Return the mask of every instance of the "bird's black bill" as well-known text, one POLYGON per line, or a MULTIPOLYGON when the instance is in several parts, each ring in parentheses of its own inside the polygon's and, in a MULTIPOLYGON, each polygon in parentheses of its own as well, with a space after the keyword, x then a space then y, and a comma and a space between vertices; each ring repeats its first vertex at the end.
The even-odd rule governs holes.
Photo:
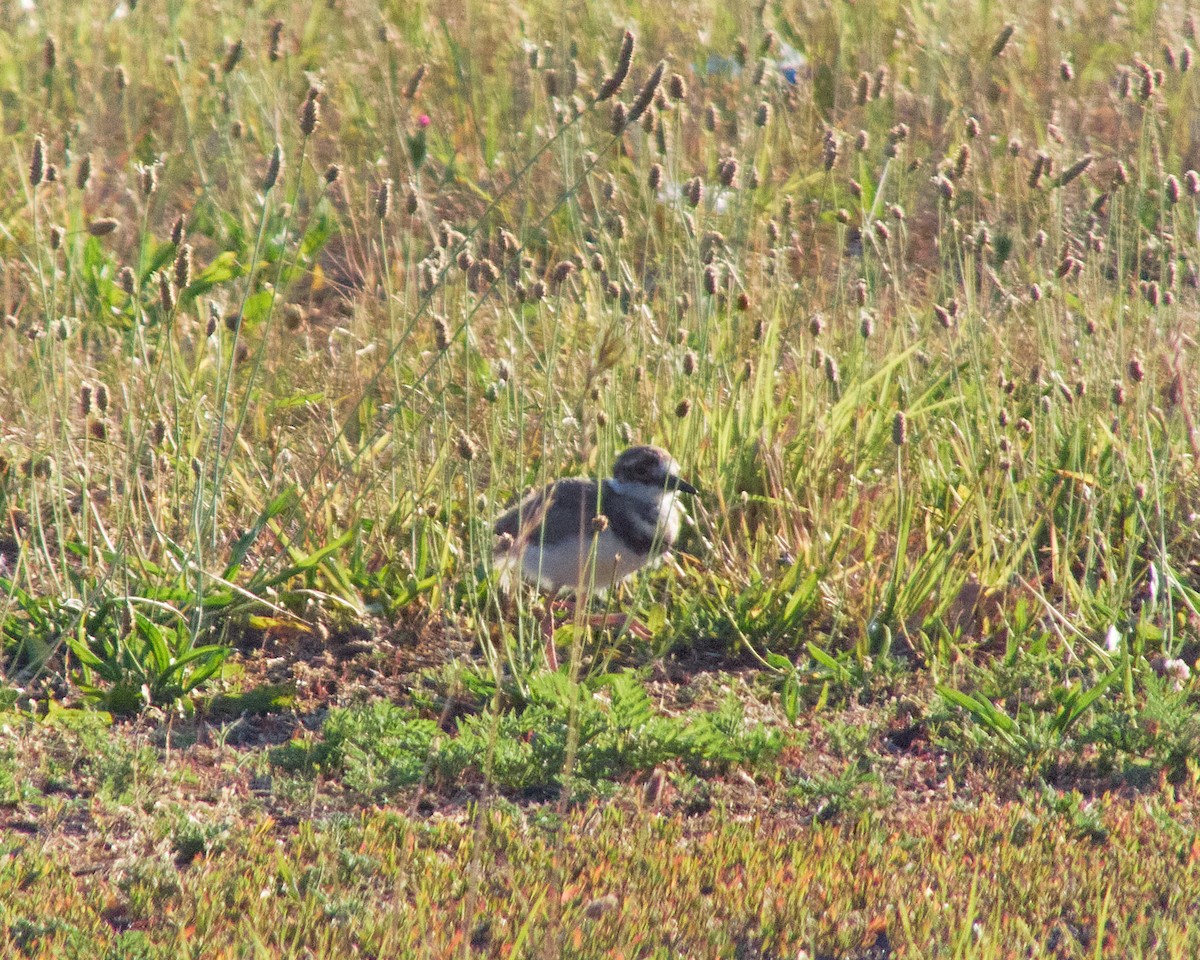
POLYGON ((681 478, 673 476, 668 479, 668 486, 672 489, 688 494, 696 495, 699 491, 694 486, 681 478))

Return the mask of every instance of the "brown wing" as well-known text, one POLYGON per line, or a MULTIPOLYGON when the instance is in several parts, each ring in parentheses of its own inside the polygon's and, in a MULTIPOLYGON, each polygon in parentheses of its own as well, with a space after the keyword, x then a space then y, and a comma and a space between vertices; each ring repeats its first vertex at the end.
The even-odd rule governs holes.
POLYGON ((497 536, 510 535, 517 544, 524 544, 534 540, 548 544, 558 543, 581 530, 588 530, 597 508, 597 486, 595 481, 582 478, 563 479, 529 494, 495 521, 494 531, 497 536))

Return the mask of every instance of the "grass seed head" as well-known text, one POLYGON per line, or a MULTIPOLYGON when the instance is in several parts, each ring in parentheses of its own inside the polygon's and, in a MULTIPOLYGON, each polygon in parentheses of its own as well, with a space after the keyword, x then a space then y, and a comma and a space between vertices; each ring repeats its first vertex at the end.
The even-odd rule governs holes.
POLYGON ((184 236, 184 220, 181 214, 173 222, 170 234, 170 243, 177 248, 182 244, 184 236))
POLYGON ((854 101, 857 106, 864 106, 868 101, 870 95, 871 83, 871 75, 864 71, 859 74, 857 79, 854 98, 854 101))
POLYGON ((86 418, 89 416, 92 410, 93 390, 92 385, 85 381, 80 385, 80 407, 82 416, 86 418))
POLYGON ((760 102, 756 110, 755 119, 756 126, 760 128, 764 128, 769 125, 771 119, 772 113, 771 105, 765 100, 760 102))
POLYGON ((902 411, 897 411, 894 417, 892 427, 892 438, 893 444, 897 447, 902 447, 907 443, 908 437, 908 428, 906 414, 902 411))
POLYGON ((736 181, 739 167, 736 158, 728 157, 719 161, 717 169, 719 182, 724 186, 728 188, 734 188, 736 181))
POLYGON ((962 180, 965 176, 969 169, 972 157, 969 145, 963 144, 960 148, 956 156, 953 168, 953 179, 956 181, 962 180))
POLYGON ((449 349, 451 341, 450 330, 447 321, 442 317, 436 315, 433 319, 433 328, 436 348, 440 353, 444 353, 449 349))
POLYGON ((390 212, 391 207, 392 179, 385 179, 381 184, 375 198, 375 213, 378 220, 382 222, 387 220, 390 212))
POLYGON ((629 122, 629 110, 622 101, 616 101, 613 105, 610 120, 610 133, 614 136, 620 136, 629 122))
POLYGON ((176 305, 176 291, 173 285, 172 280, 168 273, 165 270, 158 273, 160 306, 165 313, 171 313, 176 305))
POLYGON ((29 167, 29 180, 31 187, 35 188, 41 184, 45 178, 46 158, 46 143, 44 137, 39 134, 34 139, 29 167))
POLYGON ((629 113, 628 122, 633 123, 637 122, 651 105, 658 90, 666 67, 666 60, 660 60, 645 82, 631 106, 629 113))
POLYGON ((604 80, 595 97, 596 102, 602 102, 612 97, 620 89, 628 74, 635 46, 635 39, 633 33, 627 30, 623 36, 622 43, 613 72, 604 80))
POLYGON ((694 208, 699 206, 703 198, 703 182, 699 176, 691 178, 685 185, 684 190, 684 195, 690 206, 694 208))
POLYGON ((176 288, 181 291, 190 286, 193 266, 193 251, 190 244, 183 244, 178 250, 174 263, 174 283, 176 288))
POLYGON ((1090 168, 1095 157, 1091 154, 1087 154, 1076 161, 1061 174, 1058 180, 1058 186, 1063 187, 1070 183, 1079 177, 1090 168))
POLYGON ((282 56, 282 38, 284 26, 284 21, 280 19, 276 19, 271 22, 268 37, 268 59, 272 62, 278 62, 282 56))
POLYGON ((86 190, 91 177, 92 167, 92 155, 88 153, 82 157, 76 170, 75 184, 77 189, 82 190, 86 190))
POLYGON ((276 143, 270 155, 265 173, 262 182, 261 189, 264 194, 268 193, 276 184, 282 169, 283 161, 283 149, 280 143, 276 143))
POLYGON ((676 417, 680 419, 685 419, 689 414, 691 410, 691 401, 686 398, 680 400, 676 407, 675 412, 676 417))
POLYGON ((312 135, 320 121, 320 108, 319 99, 320 91, 315 87, 310 87, 301 108, 299 118, 299 124, 302 135, 307 138, 312 135))
POLYGON ((875 70, 873 82, 873 87, 871 95, 872 99, 880 99, 884 94, 886 90, 889 77, 888 66, 882 65, 875 70))
POLYGON ((653 190, 657 191, 661 186, 663 178, 663 166, 659 163, 652 163, 648 171, 647 178, 648 187, 653 190))
POLYGON ((132 296, 136 288, 136 277, 132 268, 128 266, 123 266, 118 273, 117 278, 118 285, 127 295, 132 296))
POLYGON ((409 100, 413 100, 417 97, 421 86, 428 73, 428 65, 422 62, 414 71, 410 76, 406 84, 404 94, 405 98, 409 100))
POLYGON ((572 260, 565 259, 558 262, 553 269, 551 275, 551 281, 556 287, 562 284, 575 272, 576 266, 572 260))
POLYGON ((64 236, 64 231, 62 227, 54 225, 49 228, 48 240, 50 249, 56 251, 61 247, 64 236))
POLYGON ((222 72, 227 75, 233 72, 239 66, 244 54, 244 45, 242 40, 239 39, 229 44, 222 66, 222 72))
POLYGON ((1002 29, 995 39, 990 50, 990 55, 993 59, 999 57, 1004 51, 1012 38, 1015 31, 1015 25, 1011 23, 1007 23, 1002 29))
POLYGON ((1178 203, 1181 195, 1181 185, 1179 180, 1174 174, 1168 175, 1164 183, 1164 194, 1169 204, 1174 205, 1178 203))
POLYGON ((667 87, 667 92, 670 98, 675 101, 684 101, 687 97, 687 85, 684 77, 677 73, 673 73, 668 80, 667 87))
POLYGON ((119 228, 121 222, 114 218, 99 218, 90 222, 87 227, 87 231, 91 236, 98 237, 105 236, 112 233, 119 228))
POLYGON ((324 182, 327 186, 331 186, 338 182, 342 174, 342 168, 337 164, 330 164, 326 169, 323 176, 324 182))

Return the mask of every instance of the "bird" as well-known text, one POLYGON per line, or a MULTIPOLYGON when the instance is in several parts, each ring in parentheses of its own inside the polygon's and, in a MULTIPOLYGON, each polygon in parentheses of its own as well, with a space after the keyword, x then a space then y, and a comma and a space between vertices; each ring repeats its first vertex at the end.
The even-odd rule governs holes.
MULTIPOLYGON (((611 477, 602 479, 580 477, 562 478, 528 494, 495 521, 496 546, 495 564, 506 582, 515 574, 553 597, 569 593, 578 602, 603 593, 670 549, 678 539, 684 510, 678 494, 697 495, 698 489, 681 477, 679 465, 665 449, 641 444, 624 450, 614 462, 611 477)), ((542 622, 551 669, 558 668, 553 641, 553 614, 549 612, 542 622)), ((642 635, 628 617, 618 615, 599 618, 605 625, 621 624, 642 635)))

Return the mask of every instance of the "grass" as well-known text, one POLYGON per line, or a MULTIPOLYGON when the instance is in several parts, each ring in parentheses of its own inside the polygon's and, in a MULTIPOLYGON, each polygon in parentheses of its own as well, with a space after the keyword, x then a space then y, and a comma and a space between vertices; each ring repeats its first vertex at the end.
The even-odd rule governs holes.
POLYGON ((3 951, 20 955, 271 954, 869 955, 1191 955, 1200 638, 1195 343, 1200 188, 1194 17, 1181 7, 921 6, 897 3, 498 9, 486 4, 232 6, 47 4, 0 13, 0 120, 10 148, 0 180, 0 817, 17 831, 1 850, 3 951), (564 671, 548 674, 532 595, 505 596, 491 575, 491 520, 521 491, 568 472, 601 472, 631 442, 666 445, 700 489, 680 550, 611 600, 652 627, 652 641, 563 626, 564 671))

